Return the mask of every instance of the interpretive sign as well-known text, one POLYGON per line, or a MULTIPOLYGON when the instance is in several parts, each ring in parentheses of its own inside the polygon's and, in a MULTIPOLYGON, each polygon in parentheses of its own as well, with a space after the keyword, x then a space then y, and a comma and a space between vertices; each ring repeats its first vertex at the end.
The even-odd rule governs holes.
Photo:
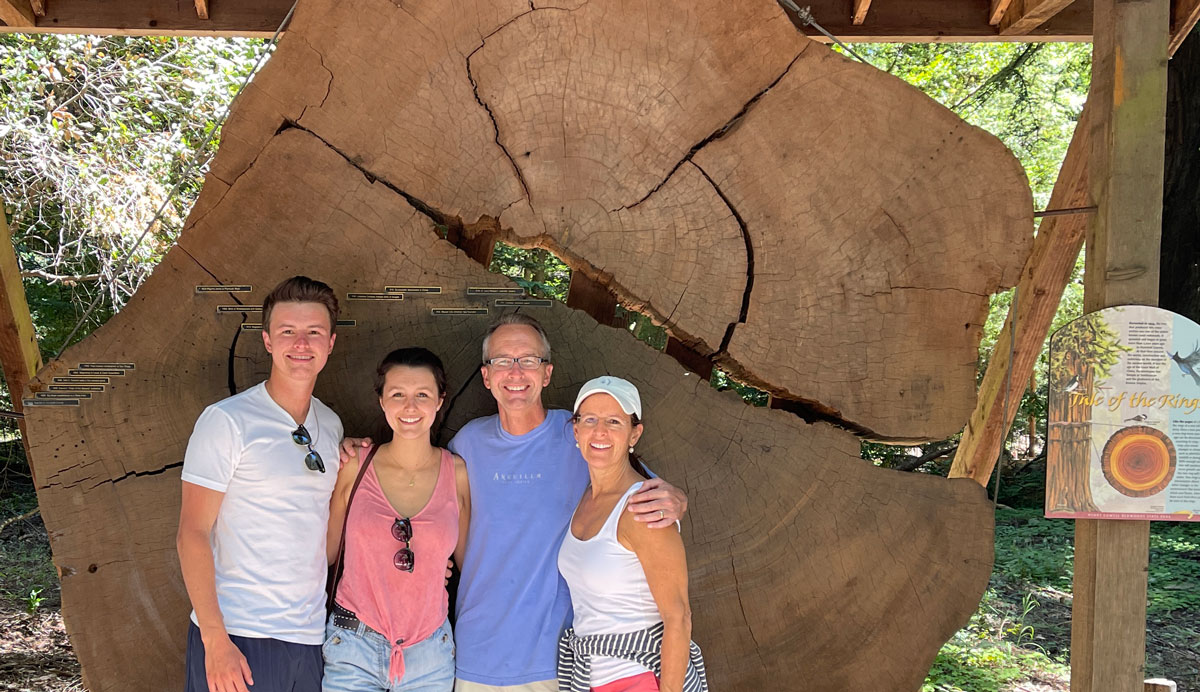
POLYGON ((1181 315, 1150 306, 1120 306, 1084 315, 1059 329, 1051 338, 1050 350, 1046 506, 1046 517, 1200 521, 1200 325, 1181 315))

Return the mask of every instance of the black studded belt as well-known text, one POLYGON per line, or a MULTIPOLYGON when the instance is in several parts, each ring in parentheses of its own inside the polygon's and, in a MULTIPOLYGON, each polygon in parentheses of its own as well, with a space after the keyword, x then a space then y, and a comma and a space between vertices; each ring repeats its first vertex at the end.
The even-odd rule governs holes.
MULTIPOLYGON (((341 628, 356 631, 362 623, 354 613, 335 603, 334 602, 332 616, 334 626, 341 628)), ((376 632, 370 628, 363 625, 366 630, 372 632, 376 632)))
MULTIPOLYGON (((340 628, 353 631, 357 631, 361 624, 366 632, 383 635, 362 623, 354 613, 342 607, 335 602, 333 606, 333 624, 340 628)), ((401 639, 396 642, 396 645, 402 645, 405 641, 401 639)))

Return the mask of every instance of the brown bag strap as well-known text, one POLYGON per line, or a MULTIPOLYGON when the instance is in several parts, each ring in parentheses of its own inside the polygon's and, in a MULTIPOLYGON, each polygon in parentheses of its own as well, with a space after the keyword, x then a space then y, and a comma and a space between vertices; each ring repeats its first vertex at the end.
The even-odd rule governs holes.
POLYGON ((327 612, 332 610, 338 584, 342 575, 342 565, 345 549, 345 542, 350 508, 357 490, 363 479, 379 445, 375 445, 371 449, 362 463, 347 500, 336 560, 331 567, 327 587, 327 612))

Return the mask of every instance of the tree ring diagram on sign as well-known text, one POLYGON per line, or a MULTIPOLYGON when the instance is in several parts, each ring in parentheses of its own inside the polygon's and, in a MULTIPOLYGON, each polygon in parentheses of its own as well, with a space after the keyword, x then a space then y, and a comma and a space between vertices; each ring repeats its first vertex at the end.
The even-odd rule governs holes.
POLYGON ((1147 497, 1155 495, 1165 489, 1173 476, 1176 465, 1176 450, 1169 437, 1160 430, 1145 426, 1131 426, 1120 430, 1109 438, 1102 453, 1102 468, 1105 479, 1118 492, 1131 497, 1147 497))

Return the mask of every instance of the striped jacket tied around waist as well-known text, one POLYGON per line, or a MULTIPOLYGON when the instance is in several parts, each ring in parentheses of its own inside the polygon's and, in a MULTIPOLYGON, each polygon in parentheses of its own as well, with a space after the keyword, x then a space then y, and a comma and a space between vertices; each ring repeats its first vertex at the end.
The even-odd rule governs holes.
MULTIPOLYGON (((558 662, 558 688, 560 692, 590 692, 591 656, 610 656, 636 662, 644 666, 657 676, 661 676, 661 646, 665 624, 660 622, 650 628, 628 633, 581 636, 576 635, 573 629, 568 628, 560 639, 558 662)), ((683 690, 687 692, 709 692, 701 650, 695 642, 690 642, 690 652, 683 690)))

